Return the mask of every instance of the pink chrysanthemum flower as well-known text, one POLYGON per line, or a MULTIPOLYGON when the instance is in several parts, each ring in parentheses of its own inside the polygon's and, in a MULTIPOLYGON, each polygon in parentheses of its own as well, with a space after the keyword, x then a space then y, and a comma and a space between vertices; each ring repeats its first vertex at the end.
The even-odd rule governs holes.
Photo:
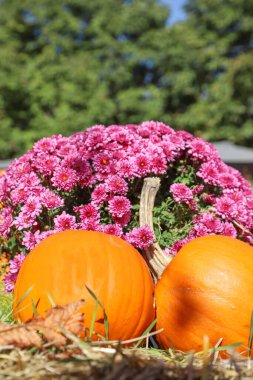
POLYGON ((57 144, 57 137, 51 136, 53 137, 46 137, 41 139, 37 142, 34 144, 33 149, 34 152, 38 153, 42 152, 47 153, 52 153, 55 151, 57 144))
POLYGON ((72 169, 65 167, 58 167, 55 171, 52 178, 52 183, 58 190, 71 191, 74 187, 76 185, 77 179, 76 172, 72 169))
POLYGON ((22 240, 23 245, 24 245, 29 252, 37 245, 37 240, 40 234, 39 230, 32 232, 28 230, 29 231, 24 231, 24 236, 22 240))
POLYGON ((88 150, 95 150, 93 151, 101 150, 101 149, 107 141, 104 140, 104 136, 99 132, 93 131, 95 132, 90 133, 87 137, 86 144, 88 150))
POLYGON ((222 235, 230 236, 231 237, 236 238, 237 236, 237 232, 233 224, 229 222, 224 222, 222 226, 223 226, 222 231, 221 230, 222 235))
POLYGON ((79 224, 79 229, 87 230, 92 231, 101 231, 102 229, 102 227, 98 220, 92 219, 88 219, 81 221, 79 224))
POLYGON ((54 230, 48 230, 44 231, 39 234, 35 234, 36 245, 38 244, 45 239, 50 236, 58 232, 60 232, 56 229, 54 230))
POLYGON ((88 186, 91 184, 92 184, 93 173, 92 168, 90 164, 87 160, 82 157, 75 157, 77 156, 73 157, 73 160, 70 165, 71 165, 71 168, 75 170, 77 176, 77 180, 79 185, 88 186))
POLYGON ((26 255, 23 253, 19 253, 21 254, 16 255, 13 260, 10 260, 9 265, 9 271, 4 277, 3 281, 5 285, 5 292, 11 292, 15 289, 14 288, 18 273, 22 264, 25 259, 26 255))
POLYGON ((234 201, 232 200, 228 197, 224 196, 221 196, 216 198, 214 206, 216 213, 222 217, 224 219, 229 218, 227 219, 233 218, 236 214, 236 207, 234 201))
POLYGON ((193 194, 191 190, 187 186, 182 183, 175 183, 177 184, 173 184, 170 186, 170 190, 175 201, 179 202, 180 203, 188 203, 193 200, 193 194))
POLYGON ((226 188, 230 188, 239 187, 239 182, 237 178, 233 175, 229 173, 222 173, 218 175, 218 181, 220 186, 226 188))
POLYGON ((143 123, 142 123, 137 130, 137 133, 143 138, 149 138, 152 132, 150 128, 143 123))
POLYGON ((186 143, 183 137, 178 133, 172 133, 168 135, 166 139, 167 142, 173 144, 174 146, 174 150, 179 151, 183 150, 185 147, 186 143))
POLYGON ((60 163, 60 159, 56 156, 43 153, 39 153, 36 157, 33 162, 33 167, 35 166, 39 172, 41 174, 44 176, 49 176, 53 174, 54 170, 58 167, 60 163))
POLYGON ((113 163, 111 158, 111 154, 107 153, 98 153, 93 159, 93 165, 95 170, 100 173, 110 173, 113 163))
POLYGON ((253 211, 253 194, 252 196, 248 195, 250 196, 247 196, 245 200, 246 200, 246 205, 249 211, 250 210, 252 213, 253 211))
POLYGON ((107 201, 108 197, 108 189, 106 185, 104 184, 100 184, 96 186, 91 195, 92 202, 96 205, 100 205, 104 203, 103 202, 107 201))
POLYGON ((132 179, 138 172, 138 168, 136 167, 135 160, 130 158, 131 159, 123 159, 117 163, 116 164, 116 168, 119 175, 127 179, 132 179))
POLYGON ((26 190, 32 190, 40 185, 40 180, 38 176, 34 172, 30 172, 23 175, 21 180, 20 183, 22 183, 24 186, 26 190))
POLYGON ((17 275, 18 274, 9 272, 7 273, 6 273, 3 279, 4 287, 4 292, 9 293, 13 292, 14 290, 15 284, 17 279, 17 275))
POLYGON ((87 219, 92 220, 99 220, 100 216, 98 209, 95 205, 91 204, 86 204, 86 205, 75 207, 74 210, 79 214, 81 221, 83 221, 87 219))
POLYGON ((14 205, 17 205, 21 203, 25 202, 25 201, 27 197, 27 193, 24 184, 17 186, 16 189, 13 190, 11 195, 12 201, 14 205))
POLYGON ((121 237, 123 235, 123 231, 121 226, 117 224, 109 224, 104 226, 103 225, 102 231, 105 233, 118 236, 119 237, 121 237))
POLYGON ((162 122, 156 121, 150 120, 152 121, 146 121, 142 122, 140 126, 140 130, 137 131, 142 135, 142 131, 150 131, 149 136, 146 132, 147 135, 144 137, 149 137, 152 132, 160 136, 162 135, 174 133, 174 131, 171 127, 167 125, 162 122))
POLYGON ((151 164, 151 171, 157 175, 161 174, 165 174, 167 170, 167 163, 165 157, 164 157, 161 155, 157 156, 152 157, 151 164))
POLYGON ((131 208, 131 203, 128 198, 127 198, 123 196, 114 196, 108 203, 108 207, 109 211, 112 216, 121 217, 125 214, 129 212, 131 208))
POLYGON ((23 162, 22 156, 19 162, 19 160, 14 160, 10 171, 12 178, 16 180, 17 182, 22 181, 24 175, 27 174, 31 173, 32 169, 30 164, 28 160, 24 160, 23 162))
POLYGON ((60 157, 65 158, 71 157, 76 155, 78 153, 75 145, 71 144, 72 143, 68 140, 62 140, 58 145, 57 155, 60 157))
POLYGON ((13 221, 13 209, 10 207, 6 207, 2 212, 0 215, 0 235, 4 237, 5 238, 10 233, 10 229, 12 225, 13 221))
POLYGON ((58 195, 52 191, 46 188, 44 188, 40 194, 40 196, 39 198, 42 205, 43 206, 48 209, 50 210, 56 208, 63 207, 64 205, 64 200, 58 195))
POLYGON ((72 229, 77 229, 78 226, 77 225, 75 216, 68 214, 64 211, 59 215, 57 215, 54 219, 54 225, 56 230, 60 231, 72 229))
POLYGON ((124 214, 120 217, 115 215, 112 216, 112 218, 114 222, 115 223, 123 227, 126 226, 130 222, 131 218, 131 211, 128 211, 128 212, 124 214))
POLYGON ((138 153, 134 159, 134 164, 136 168, 138 177, 139 176, 145 176, 150 170, 150 157, 143 153, 140 153, 139 155, 138 153))
POLYGON ((173 149, 176 147, 172 144, 168 144, 165 142, 161 143, 160 145, 163 150, 163 153, 168 163, 170 163, 174 161, 176 156, 176 149, 173 149))
POLYGON ((19 253, 21 254, 16 255, 13 260, 10 261, 10 265, 9 266, 10 270, 8 270, 12 273, 17 273, 22 264, 25 259, 25 257, 26 257, 24 253, 19 253))
POLYGON ((35 218, 31 215, 30 215, 25 212, 20 212, 17 217, 14 218, 12 224, 12 225, 16 227, 16 229, 26 229, 35 226, 37 226, 38 222, 37 224, 36 218, 35 218))
POLYGON ((206 161, 211 158, 213 157, 217 157, 218 153, 215 147, 204 140, 200 138, 196 138, 192 140, 191 139, 190 145, 189 154, 196 159, 200 159, 206 161))
POLYGON ((170 252, 172 255, 176 255, 183 246, 188 243, 191 239, 191 237, 187 237, 187 238, 180 240, 179 240, 172 244, 170 252))
POLYGON ((40 215, 42 209, 42 205, 40 202, 39 198, 36 197, 32 195, 30 196, 28 196, 28 197, 25 204, 24 205, 21 209, 21 212, 24 214, 33 218, 35 218, 40 215))
POLYGON ((209 184, 216 185, 219 183, 219 176, 220 174, 218 169, 215 163, 213 162, 206 162, 202 164, 196 174, 201 178, 207 183, 209 184))
POLYGON ((106 185, 109 192, 111 192, 115 194, 124 195, 126 195, 128 190, 128 185, 126 181, 124 179, 117 175, 112 175, 114 176, 110 176, 105 182, 106 185))
POLYGON ((138 228, 135 228, 124 236, 125 240, 129 242, 131 244, 140 249, 147 249, 152 243, 154 239, 154 235, 152 230, 151 230, 149 226, 146 225, 138 228))
POLYGON ((129 146, 132 143, 133 139, 133 138, 129 132, 128 134, 128 131, 122 128, 121 130, 118 126, 115 126, 114 130, 109 127, 109 133, 111 132, 112 139, 116 141, 118 143, 123 147, 125 148, 129 146))
POLYGON ((212 233, 219 233, 221 232, 223 228, 221 220, 214 215, 210 212, 203 212, 203 213, 193 218, 193 223, 196 224, 202 224, 207 230, 207 232, 212 233))
POLYGON ((193 239, 198 237, 205 236, 209 234, 211 234, 210 233, 207 227, 203 224, 196 224, 192 229, 189 234, 189 238, 193 239))

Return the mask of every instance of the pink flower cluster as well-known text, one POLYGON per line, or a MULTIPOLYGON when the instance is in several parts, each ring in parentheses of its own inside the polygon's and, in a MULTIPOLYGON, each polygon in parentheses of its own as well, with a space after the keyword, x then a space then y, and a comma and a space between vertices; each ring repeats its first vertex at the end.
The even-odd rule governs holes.
POLYGON ((253 193, 250 185, 238 171, 226 165, 220 158, 216 150, 211 144, 184 131, 176 131, 161 122, 149 121, 138 125, 133 124, 104 126, 96 125, 85 131, 66 137, 59 135, 44 138, 35 143, 32 149, 11 164, 9 168, 0 179, 0 241, 2 253, 11 253, 10 268, 14 268, 5 278, 6 291, 11 291, 22 259, 42 240, 53 233, 68 229, 80 229, 100 231, 119 236, 141 250, 145 249, 154 241, 153 231, 147 226, 138 227, 138 219, 140 195, 144 176, 160 176, 167 201, 177 207, 185 208, 191 217, 184 238, 165 241, 163 245, 165 253, 176 253, 184 243, 198 236, 213 233, 218 233, 236 237, 253 244, 252 234, 253 226, 253 193))
POLYGON ((16 281, 17 275, 22 264, 26 256, 24 253, 19 253, 21 254, 16 255, 13 260, 10 261, 9 266, 9 270, 7 274, 5 276, 5 291, 8 292, 12 292, 16 281))
POLYGON ((177 202, 179 203, 183 203, 189 206, 192 210, 196 210, 197 212, 198 207, 193 195, 193 191, 188 187, 182 183, 175 183, 170 186, 170 190, 172 194, 173 199, 177 202))

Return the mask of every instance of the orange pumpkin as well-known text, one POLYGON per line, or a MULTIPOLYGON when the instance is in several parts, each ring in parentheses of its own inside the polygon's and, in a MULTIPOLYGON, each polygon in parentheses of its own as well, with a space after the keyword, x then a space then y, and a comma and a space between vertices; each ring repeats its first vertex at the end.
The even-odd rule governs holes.
POLYGON ((172 347, 184 351, 194 350, 198 351, 203 349, 203 340, 205 335, 209 337, 210 347, 214 347, 221 338, 223 338, 222 345, 228 345, 243 342, 237 351, 247 353, 248 340, 250 332, 251 313, 253 309, 253 247, 246 243, 227 236, 210 235, 198 238, 187 243, 178 253, 165 270, 157 284, 155 292, 157 309, 157 329, 164 328, 164 331, 157 335, 157 340, 162 348, 172 347))
MULTIPOLYGON (((96 301, 87 289, 86 286, 91 290, 102 304, 108 317, 109 327, 109 340, 124 340, 140 336, 153 321, 155 312, 153 303, 154 284, 146 263, 137 250, 121 238, 100 232, 77 230, 69 230, 51 235, 35 247, 26 258, 21 267, 14 290, 14 317, 24 322, 33 316, 33 308, 32 303, 37 306, 37 312, 44 317, 46 310, 52 308, 51 297, 56 305, 64 305, 70 302, 85 299, 82 309, 84 313, 84 326, 89 328, 92 322, 96 301), (32 286, 32 289, 22 301, 22 298, 32 286)), ((103 308, 98 306, 94 331, 105 338, 104 313, 103 308)), ((91 339, 97 339, 95 335, 91 339)))

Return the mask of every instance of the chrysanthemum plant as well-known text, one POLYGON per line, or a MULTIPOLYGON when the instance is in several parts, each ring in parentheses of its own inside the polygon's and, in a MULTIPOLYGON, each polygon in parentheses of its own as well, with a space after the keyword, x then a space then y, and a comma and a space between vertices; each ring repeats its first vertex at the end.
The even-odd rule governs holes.
POLYGON ((85 131, 66 137, 59 135, 44 138, 35 143, 32 149, 14 161, 0 179, 0 234, 1 254, 9 258, 9 269, 4 278, 6 292, 12 292, 22 261, 33 247, 48 236, 62 230, 71 229, 81 229, 102 231, 122 237, 141 251, 146 251, 155 241, 165 259, 176 254, 182 245, 194 238, 209 234, 222 234, 238 238, 253 245, 253 193, 250 183, 235 169, 227 165, 222 161, 213 145, 184 131, 175 131, 170 127, 160 122, 149 121, 138 125, 96 125, 85 131), (160 182, 152 210, 152 223, 145 224, 140 216, 140 202, 144 179, 153 177, 158 178, 160 182))

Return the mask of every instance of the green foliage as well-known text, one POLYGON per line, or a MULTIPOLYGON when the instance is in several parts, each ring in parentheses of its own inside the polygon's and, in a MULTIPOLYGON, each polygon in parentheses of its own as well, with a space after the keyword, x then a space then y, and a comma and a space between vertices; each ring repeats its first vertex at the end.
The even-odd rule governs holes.
MULTIPOLYGON (((166 174, 163 179, 161 187, 156 198, 155 206, 153 210, 153 216, 154 228, 156 239, 160 246, 164 249, 172 245, 176 242, 182 240, 187 236, 194 226, 193 215, 193 210, 184 204, 174 200, 169 189, 173 183, 183 183, 194 192, 198 180, 196 177, 196 169, 192 165, 186 164, 184 160, 179 160, 178 165, 175 165, 176 169, 174 173, 166 174)), ((195 200, 203 212, 209 211, 213 208, 196 196, 195 200)), ((219 189, 214 187, 213 190, 215 194, 219 193, 219 189)))
POLYGON ((159 118, 162 113, 162 97, 155 85, 146 85, 146 78, 151 70, 146 61, 155 57, 156 49, 148 49, 148 41, 142 43, 142 36, 155 30, 163 31, 169 11, 155 0, 137 0, 132 2, 113 0, 82 0, 30 1, 5 0, 0 2, 0 121, 1 125, 0 140, 0 158, 17 156, 32 146, 33 141, 45 136, 60 133, 67 135, 84 129, 94 124, 104 124, 134 121, 141 121, 146 118, 159 118))
POLYGON ((224 2, 217 0, 189 0, 186 7, 188 14, 187 20, 172 27, 169 31, 171 38, 165 40, 163 49, 168 54, 164 58, 164 65, 162 69, 164 73, 163 81, 167 83, 167 113, 171 115, 173 122, 173 126, 179 129, 184 129, 211 141, 221 139, 227 139, 242 144, 253 146, 253 124, 252 120, 253 112, 253 51, 253 3, 246 0, 231 0, 224 2))
POLYGON ((13 322, 12 313, 12 311, 13 297, 11 293, 4 293, 4 287, 1 281, 0 284, 0 322, 6 322, 10 323, 13 322))
POLYGON ((187 9, 188 18, 183 22, 167 27, 166 22, 170 10, 158 0, 54 0, 31 1, 1 0, 0 7, 0 158, 10 158, 21 155, 39 138, 59 133, 66 135, 83 130, 94 124, 116 124, 137 123, 144 120, 155 119, 171 124, 175 129, 184 129, 210 140, 227 139, 253 147, 252 94, 253 82, 253 6, 250 0, 188 0, 187 9))

